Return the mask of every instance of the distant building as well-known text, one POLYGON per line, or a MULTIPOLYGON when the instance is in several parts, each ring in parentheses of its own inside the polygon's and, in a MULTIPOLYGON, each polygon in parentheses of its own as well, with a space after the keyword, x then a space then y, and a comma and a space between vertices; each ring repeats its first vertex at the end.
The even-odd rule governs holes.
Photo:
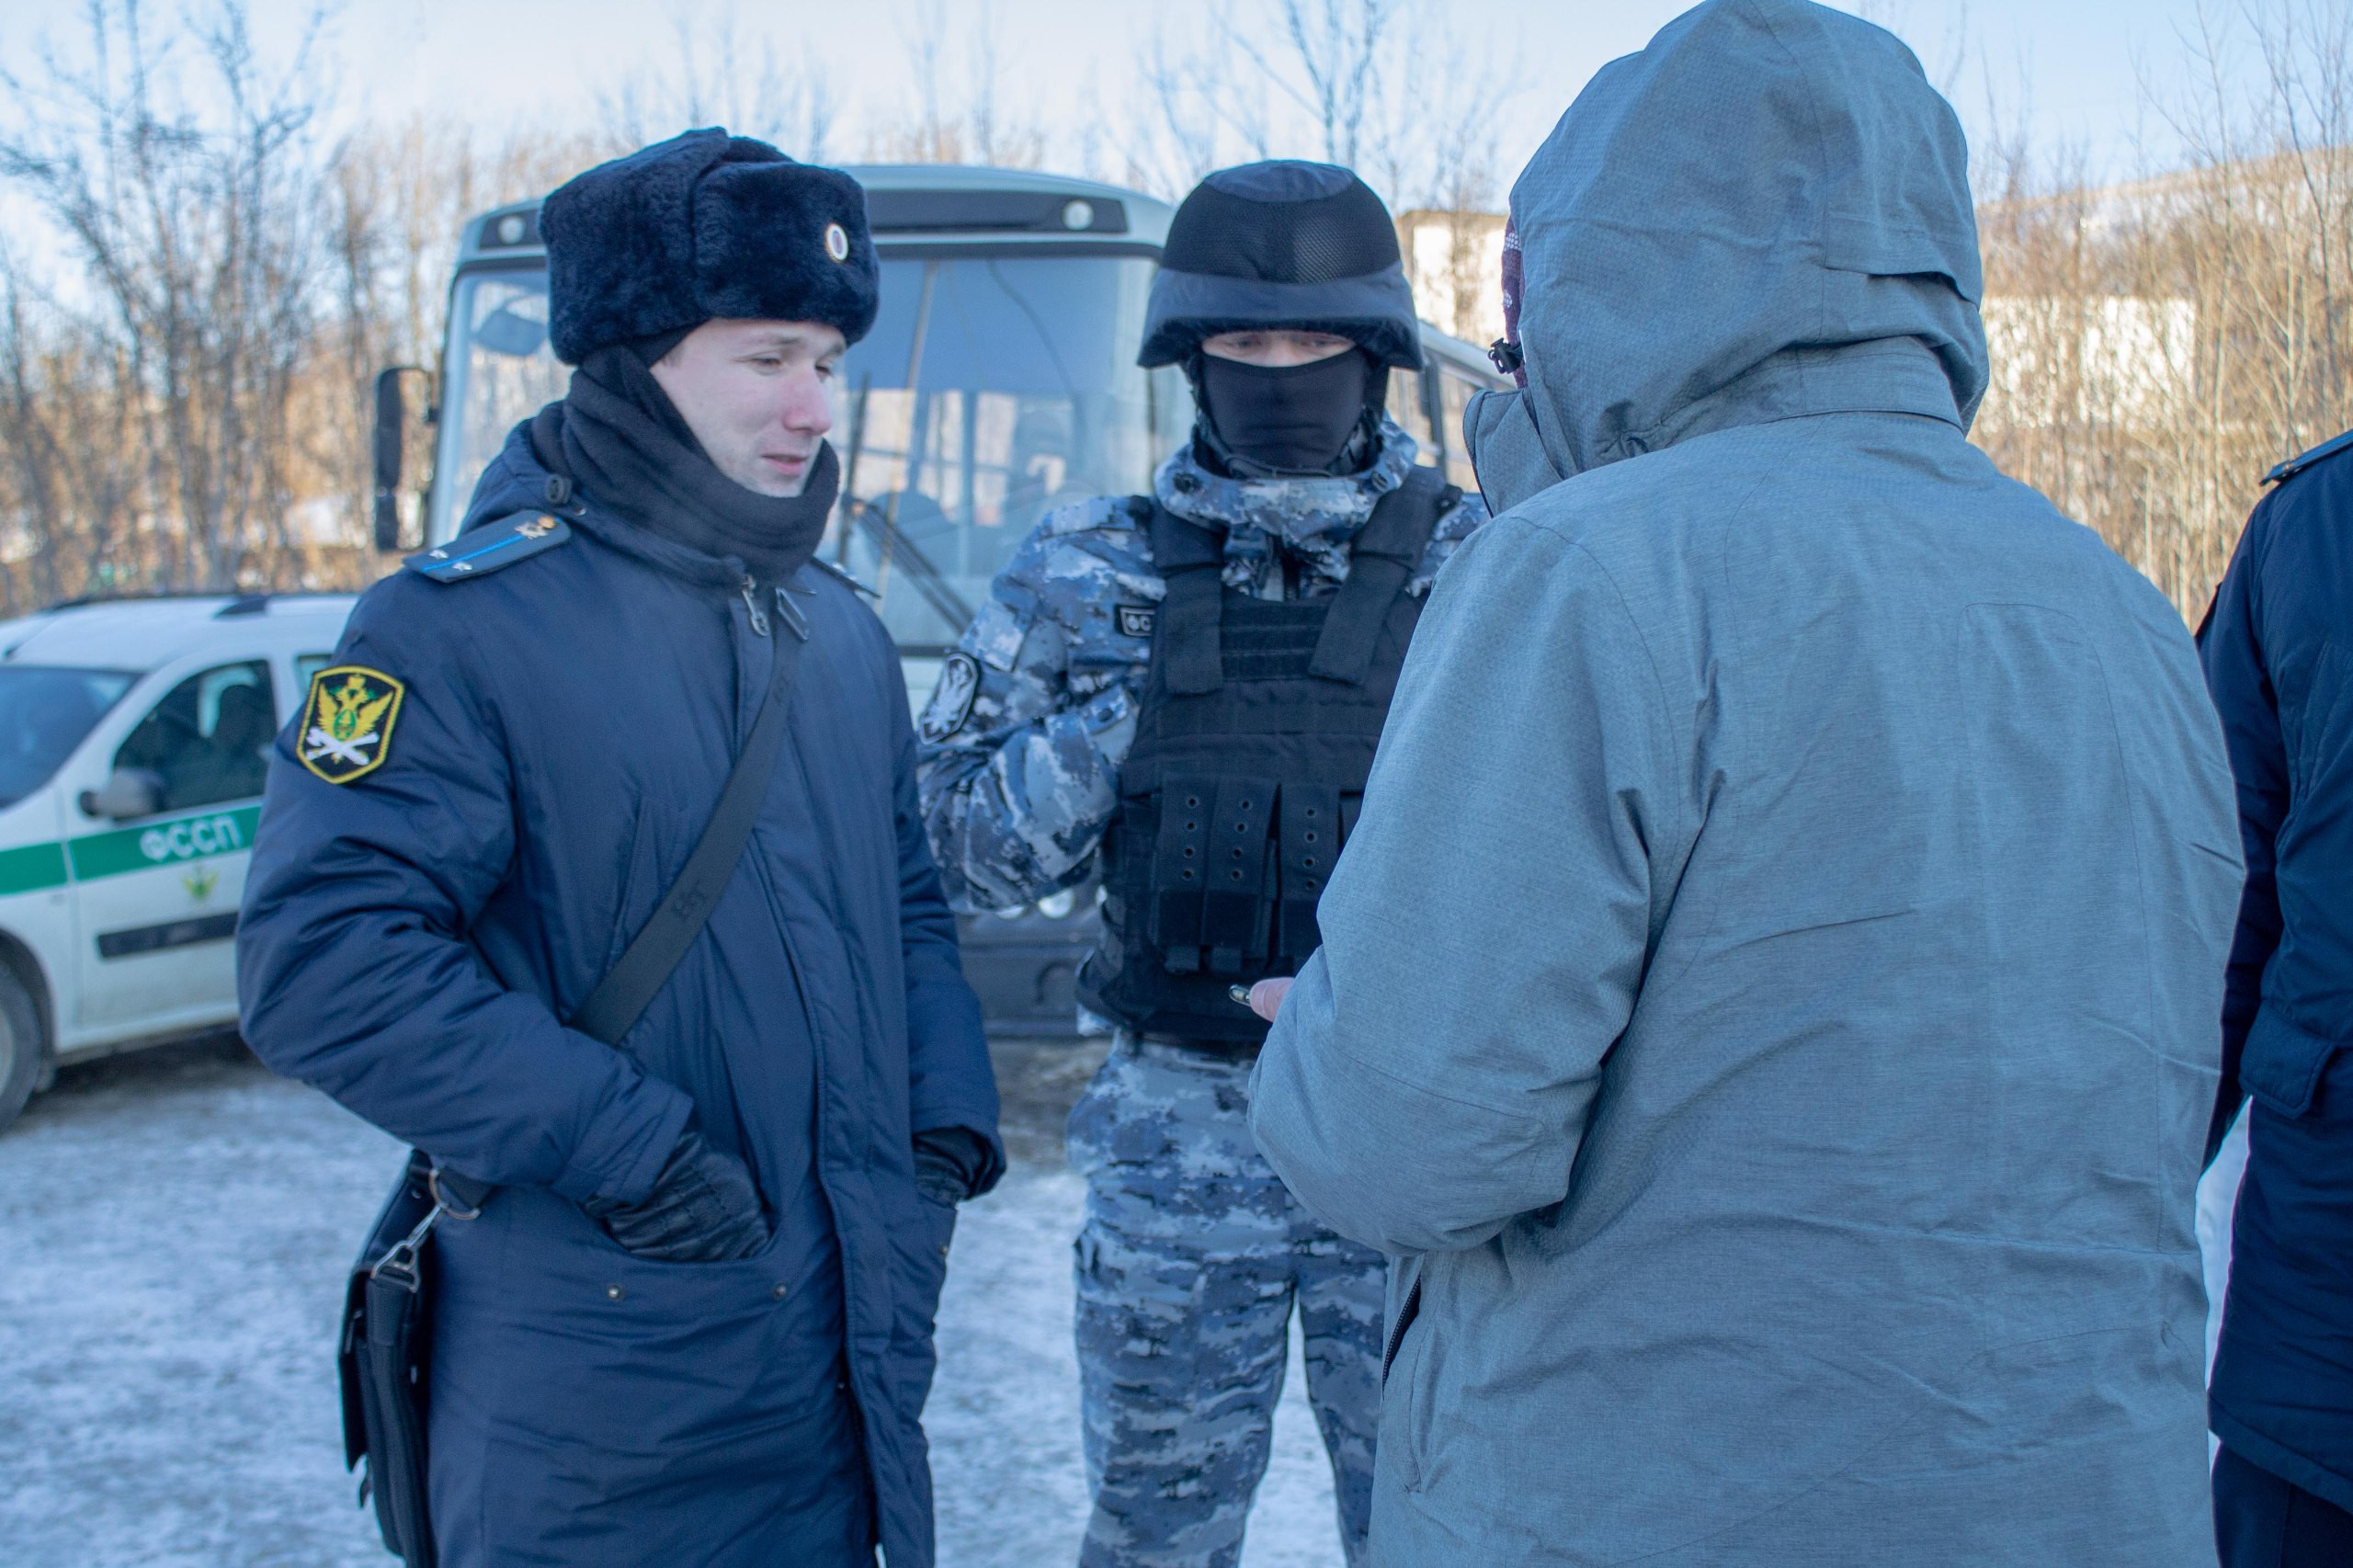
MULTIPOLYGON (((1996 429, 2103 428, 2142 432, 2243 426, 2257 431, 2258 452, 2236 462, 2258 472, 2262 450, 2287 456, 2336 427, 2333 410, 2269 404, 2259 366, 2295 359, 2294 345, 2327 337, 2329 276, 2332 233, 2342 234, 2351 149, 2322 148, 2215 164, 2105 187, 2084 187, 1984 201, 1977 211, 1987 261, 1987 296, 1982 307, 1994 364, 1988 423, 1996 429)), ((2300 373, 2324 387, 2317 369, 2300 373)))
POLYGON ((1481 347, 1502 336, 1501 256, 1506 217, 1500 213, 1419 209, 1400 213, 1396 218, 1404 260, 1422 317, 1458 338, 1481 347))
POLYGON ((2053 294, 1988 296, 1982 306, 1991 358, 1994 422, 2015 428, 2041 428, 2094 424, 2126 428, 2149 428, 2172 418, 2195 382, 2197 310, 2191 299, 2053 294))

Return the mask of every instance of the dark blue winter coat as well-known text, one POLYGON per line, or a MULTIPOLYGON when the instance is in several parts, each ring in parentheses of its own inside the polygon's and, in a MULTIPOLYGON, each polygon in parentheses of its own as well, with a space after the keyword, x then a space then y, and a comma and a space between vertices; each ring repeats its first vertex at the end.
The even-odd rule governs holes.
POLYGON ((2237 791, 2247 878, 2228 973, 2220 1131, 2251 1096, 2250 1153, 2234 1219, 2233 1267, 2210 1399, 2211 1429, 2239 1456, 2343 1508, 2353 1509, 2353 1053, 2343 1049, 2353 1040, 2353 439, 2292 471, 2254 510, 2200 640, 2207 677, 2224 726, 2237 791))
MULTIPOLYGON (((653 537, 590 506, 567 542, 488 574, 444 585, 404 570, 363 595, 335 658, 404 683, 380 766, 340 785, 313 775, 293 754, 302 719, 275 748, 238 941, 244 1031, 261 1058, 461 1172, 501 1186, 478 1221, 443 1224, 431 1393, 431 1502, 445 1565, 834 1562, 841 1548, 806 1536, 864 1453, 892 1568, 932 1562, 931 1492, 919 1415, 933 1372, 932 1326, 953 1214, 917 1194, 911 1133, 958 1125, 995 1140, 997 1102, 981 1025, 916 808, 914 741, 897 655, 883 627, 844 582, 808 567, 794 584, 812 630, 773 785, 750 847, 694 947, 618 1051, 563 1027, 681 870, 761 702, 774 643, 752 628, 738 567, 653 537), (642 1197, 690 1114, 709 1139, 749 1165, 777 1227, 773 1244, 746 1261, 677 1265, 627 1255, 576 1204, 590 1196, 642 1197)), ((475 520, 538 507, 548 476, 518 430, 476 492, 475 520)))

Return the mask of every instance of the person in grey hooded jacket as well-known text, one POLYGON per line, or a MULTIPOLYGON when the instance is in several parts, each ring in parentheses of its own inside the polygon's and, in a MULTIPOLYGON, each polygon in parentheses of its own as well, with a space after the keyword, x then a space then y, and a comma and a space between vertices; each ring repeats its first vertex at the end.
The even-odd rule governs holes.
POLYGON ((1394 1254, 1371 1540, 1378 1563, 2185 1567, 2211 1562, 2200 1375, 2203 1301, 2191 1204, 2216 1074, 2222 973, 2241 872, 2229 771, 2184 623, 2151 585, 1964 439, 1987 377, 1978 250, 1959 124, 1904 46, 1879 28, 1802 0, 1710 0, 1598 74, 1530 164, 1512 195, 1524 258, 1524 392, 1486 395, 1468 417, 1481 484, 1497 512, 1441 574, 1406 665, 1354 836, 1320 905, 1324 945, 1290 989, 1253 1084, 1256 1144, 1303 1202, 1342 1233, 1394 1254))

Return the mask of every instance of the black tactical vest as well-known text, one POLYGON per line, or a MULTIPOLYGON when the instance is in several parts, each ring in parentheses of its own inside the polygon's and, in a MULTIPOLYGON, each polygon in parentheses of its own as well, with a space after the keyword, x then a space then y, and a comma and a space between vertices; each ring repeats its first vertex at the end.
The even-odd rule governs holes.
POLYGON ((1257 1041, 1267 1027, 1229 994, 1230 986, 1292 973, 1319 943, 1315 904, 1355 815, 1422 601, 1404 591, 1438 520, 1461 497, 1434 469, 1415 467, 1403 486, 1380 501, 1351 547, 1348 574, 1336 594, 1313 602, 1270 601, 1222 586, 1222 538, 1141 497, 1130 504, 1149 518, 1154 562, 1165 580, 1133 744, 1120 770, 1120 804, 1102 840, 1104 937, 1078 977, 1086 1006, 1137 1031, 1206 1040, 1257 1041))

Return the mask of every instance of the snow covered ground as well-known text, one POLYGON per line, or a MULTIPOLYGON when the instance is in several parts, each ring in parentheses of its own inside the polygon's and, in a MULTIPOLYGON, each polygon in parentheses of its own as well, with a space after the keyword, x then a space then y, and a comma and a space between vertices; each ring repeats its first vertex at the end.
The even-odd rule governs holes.
POLYGON ((2231 1233, 2234 1212, 2247 1159, 2248 1120, 2244 1112, 2227 1135, 2199 1187, 2196 1224, 2203 1258, 2210 1307, 2206 1342, 2210 1375, 2219 1339, 2222 1305, 2226 1297, 2231 1258, 2231 1233))
MULTIPOLYGON (((396 1145, 311 1091, 270 1077, 233 1041, 182 1047, 71 1072, 0 1139, 0 1559, 11 1568, 104 1568, 138 1563, 210 1568, 374 1568, 387 1562, 341 1468, 330 1348, 344 1268, 398 1164, 396 1145)), ((1058 1122, 1094 1060, 1086 1047, 1015 1042, 999 1051, 1015 1168, 998 1192, 967 1207, 956 1239, 940 1328, 941 1370, 926 1419, 934 1442, 942 1568, 1040 1568, 1072 1562, 1086 1513, 1070 1330, 1069 1244, 1078 1221, 1082 1187, 1059 1163, 1058 1122)), ((1338 1563, 1328 1472, 1302 1401, 1295 1346, 1293 1369, 1245 1561, 1246 1568, 1299 1568, 1338 1563)), ((2227 1221, 2244 1147, 2243 1129, 2201 1188, 2200 1228, 2216 1297, 2227 1268, 2227 1221)))
MULTIPOLYGON (((388 1562, 342 1469, 330 1348, 345 1267, 399 1164, 396 1145, 311 1091, 273 1078, 231 1041, 177 1048, 70 1072, 0 1139, 0 1556, 10 1567, 371 1568, 388 1562)), ((940 1327, 941 1373, 929 1408, 943 1568, 1038 1568, 1073 1561, 1086 1510, 1070 1334, 1069 1244, 1077 1226, 1081 1185, 1059 1165, 1054 1126, 1086 1066, 1070 1047, 1013 1045, 1003 1057, 1015 1169, 996 1194, 968 1206, 956 1239, 940 1327)), ((1293 1371, 1245 1561, 1246 1568, 1338 1564, 1329 1476, 1302 1400, 1295 1346, 1293 1371)))

